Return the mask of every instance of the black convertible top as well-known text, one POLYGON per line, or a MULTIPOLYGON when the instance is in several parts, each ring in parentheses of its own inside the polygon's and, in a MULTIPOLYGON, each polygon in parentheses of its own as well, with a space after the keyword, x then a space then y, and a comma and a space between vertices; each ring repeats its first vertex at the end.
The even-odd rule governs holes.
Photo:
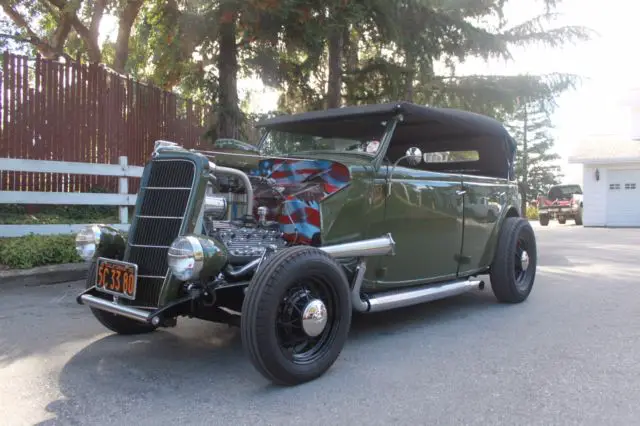
POLYGON ((400 102, 344 107, 275 117, 258 123, 257 127, 266 129, 320 137, 371 140, 380 139, 385 129, 386 122, 397 114, 402 114, 403 119, 396 127, 386 157, 392 162, 404 155, 406 148, 417 146, 426 152, 475 150, 479 153, 479 160, 472 162, 436 164, 432 163, 422 165, 430 170, 462 170, 488 176, 503 177, 512 179, 515 175, 514 165, 517 143, 499 121, 484 115, 457 109, 428 107, 402 101, 400 102))
POLYGON ((511 150, 515 151, 515 142, 501 123, 493 118, 464 110, 423 106, 408 102, 399 102, 354 106, 307 112, 297 114, 280 116, 258 122, 257 127, 291 132, 310 133, 318 135, 349 137, 350 136, 364 136, 372 132, 379 135, 380 129, 380 122, 397 114, 402 114, 404 119, 402 127, 419 127, 421 137, 435 137, 439 138, 458 137, 492 136, 511 145, 511 150))

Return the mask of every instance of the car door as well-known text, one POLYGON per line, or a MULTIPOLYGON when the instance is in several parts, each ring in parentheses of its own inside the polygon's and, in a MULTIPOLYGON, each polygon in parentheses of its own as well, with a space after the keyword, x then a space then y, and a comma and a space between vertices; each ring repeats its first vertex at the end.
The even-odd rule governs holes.
POLYGON ((463 276, 471 274, 485 268, 491 263, 489 242, 492 241, 492 236, 497 230, 497 224, 507 201, 509 188, 508 183, 505 179, 468 175, 462 175, 464 198, 464 233, 459 274, 463 276))
POLYGON ((461 248, 463 227, 462 223, 463 213, 462 195, 458 193, 461 188, 461 175, 425 171, 418 168, 397 166, 391 178, 390 194, 387 185, 388 173, 392 167, 381 167, 380 174, 385 173, 384 182, 379 175, 376 184, 384 193, 384 213, 381 222, 373 224, 378 232, 390 232, 396 243, 396 255, 379 258, 376 283, 384 287, 423 283, 428 281, 455 278, 458 268, 458 260, 461 248))

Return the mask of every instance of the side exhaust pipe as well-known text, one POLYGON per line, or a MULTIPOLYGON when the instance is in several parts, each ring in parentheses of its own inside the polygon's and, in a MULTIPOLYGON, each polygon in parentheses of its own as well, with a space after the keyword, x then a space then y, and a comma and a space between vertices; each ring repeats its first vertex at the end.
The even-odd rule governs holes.
POLYGON ((352 291, 352 305, 355 310, 362 313, 368 313, 384 311, 428 302, 463 294, 475 288, 484 289, 484 282, 481 280, 456 280, 443 283, 403 289, 387 291, 363 298, 360 292, 362 283, 366 269, 366 261, 362 260, 359 265, 354 279, 354 283, 352 291))
POLYGON ((387 255, 395 255, 395 242, 390 233, 378 238, 321 247, 318 248, 324 251, 330 255, 337 258, 354 257, 361 257, 387 255))

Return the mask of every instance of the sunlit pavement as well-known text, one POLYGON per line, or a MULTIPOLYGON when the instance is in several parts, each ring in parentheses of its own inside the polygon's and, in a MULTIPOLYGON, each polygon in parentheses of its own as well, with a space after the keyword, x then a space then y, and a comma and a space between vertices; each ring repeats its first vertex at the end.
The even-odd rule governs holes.
POLYGON ((106 332, 74 298, 82 283, 37 288, 0 290, 0 409, 2 425, 65 424, 206 425, 293 424, 320 425, 456 424, 465 425, 636 425, 640 416, 640 255, 640 229, 590 229, 569 224, 543 227, 534 222, 540 258, 537 283, 527 303, 513 306, 498 305, 489 289, 448 300, 356 319, 344 353, 328 374, 315 382, 294 388, 273 387, 253 370, 243 352, 237 330, 193 320, 180 320, 178 328, 137 337, 116 336, 106 332))

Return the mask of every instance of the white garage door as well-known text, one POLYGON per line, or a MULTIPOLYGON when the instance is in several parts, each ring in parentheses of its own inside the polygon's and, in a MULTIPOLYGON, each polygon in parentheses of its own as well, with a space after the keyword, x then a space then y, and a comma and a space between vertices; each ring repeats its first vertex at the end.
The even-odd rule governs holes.
POLYGON ((640 170, 608 170, 607 219, 607 226, 640 226, 640 170))

